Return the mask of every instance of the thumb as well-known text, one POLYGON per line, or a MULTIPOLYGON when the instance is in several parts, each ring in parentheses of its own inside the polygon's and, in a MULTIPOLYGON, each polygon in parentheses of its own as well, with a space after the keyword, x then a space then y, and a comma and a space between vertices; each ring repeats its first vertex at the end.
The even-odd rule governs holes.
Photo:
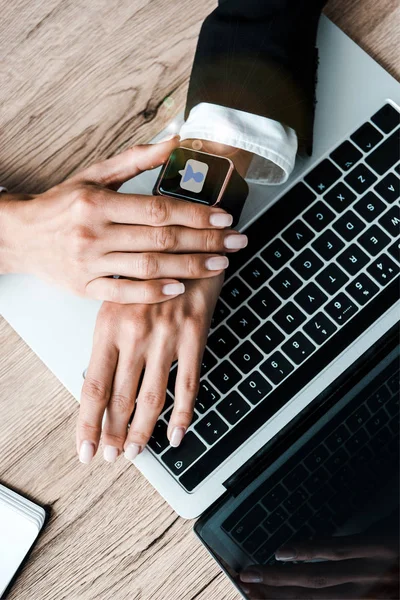
POLYGON ((133 146, 120 154, 101 162, 94 164, 78 174, 73 178, 89 182, 96 183, 112 189, 116 189, 130 178, 134 177, 147 170, 152 169, 166 162, 171 152, 179 145, 180 139, 179 135, 175 135, 169 139, 154 144, 140 145, 133 146))

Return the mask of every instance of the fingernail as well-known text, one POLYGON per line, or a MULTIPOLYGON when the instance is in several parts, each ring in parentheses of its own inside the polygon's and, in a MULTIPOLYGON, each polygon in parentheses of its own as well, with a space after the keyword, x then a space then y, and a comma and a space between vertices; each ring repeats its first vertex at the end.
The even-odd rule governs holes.
POLYGON ((227 268, 229 264, 229 261, 227 257, 223 256, 218 256, 220 257, 212 257, 207 259, 205 263, 206 268, 209 270, 219 270, 227 268))
POLYGON ((118 448, 108 445, 107 444, 104 448, 103 455, 105 460, 110 463, 114 463, 118 457, 119 451, 118 453, 118 448))
POLYGON ((294 548, 290 547, 283 547, 276 551, 275 556, 276 560, 281 560, 283 561, 288 560, 292 560, 296 559, 297 555, 297 551, 294 548))
POLYGON ((231 226, 233 222, 233 216, 227 213, 214 213, 210 215, 210 217, 209 221, 211 225, 218 227, 227 227, 231 226))
POLYGON ((228 235, 224 240, 224 246, 229 249, 241 249, 247 246, 248 242, 248 239, 246 235, 235 234, 233 235, 228 235))
POLYGON ((260 583, 264 580, 263 579, 261 575, 258 571, 250 569, 249 570, 243 571, 240 574, 240 580, 247 583, 260 583))
POLYGON ((137 457, 140 452, 141 452, 142 448, 140 445, 136 444, 130 444, 125 450, 124 455, 127 460, 132 461, 137 457))
POLYGON ((81 444, 79 454, 79 459, 81 463, 85 464, 89 464, 92 460, 94 456, 95 452, 95 447, 93 443, 89 441, 83 441, 81 444))
POLYGON ((185 289, 185 287, 183 283, 173 283, 169 284, 165 284, 162 288, 162 293, 165 295, 176 295, 184 293, 185 289))
POLYGON ((170 446, 174 447, 178 447, 181 443, 185 435, 186 429, 183 427, 175 427, 172 432, 170 440, 170 446))
POLYGON ((163 138, 157 142, 159 144, 164 143, 171 140, 176 139, 176 141, 180 140, 180 136, 177 134, 174 134, 167 136, 163 138))

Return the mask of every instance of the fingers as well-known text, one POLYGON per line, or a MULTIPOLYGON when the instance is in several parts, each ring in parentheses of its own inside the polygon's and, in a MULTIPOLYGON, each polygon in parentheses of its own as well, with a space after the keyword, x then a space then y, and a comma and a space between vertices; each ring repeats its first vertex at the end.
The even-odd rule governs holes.
POLYGON ((107 338, 103 331, 96 326, 93 348, 82 391, 77 430, 77 451, 81 462, 85 464, 90 463, 97 450, 101 433, 103 415, 109 400, 118 357, 118 350, 107 338))
POLYGON ((158 347, 151 347, 151 357, 147 360, 143 379, 136 403, 135 415, 132 421, 124 447, 126 459, 133 460, 143 449, 149 440, 152 434, 158 418, 162 410, 165 403, 166 391, 170 368, 173 358, 172 350, 168 349, 167 343, 160 341, 158 347))
POLYGON ((241 573, 240 577, 243 582, 263 583, 270 586, 277 587, 292 586, 308 588, 326 588, 351 583, 371 583, 383 578, 387 565, 375 560, 355 559, 349 560, 315 563, 308 563, 289 565, 284 570, 281 566, 261 567, 250 567, 241 573))
POLYGON ((155 144, 141 145, 136 145, 117 155, 107 160, 95 164, 89 167, 74 177, 74 179, 86 182, 91 182, 115 189, 129 179, 138 175, 144 171, 151 169, 164 163, 168 158, 170 154, 179 144, 180 139, 179 136, 175 136, 169 140, 155 144))
POLYGON ((125 347, 120 349, 119 357, 113 384, 112 390, 106 411, 106 419, 103 427, 102 438, 104 449, 104 457, 107 462, 114 462, 122 452, 126 440, 128 424, 134 408, 139 381, 144 365, 143 355, 138 347, 133 340, 129 339, 125 347))
POLYGON ((107 275, 117 274, 123 276, 143 280, 152 280, 162 278, 187 279, 202 279, 216 276, 222 273, 229 265, 229 260, 226 256, 207 254, 174 254, 150 252, 146 253, 132 253, 110 252, 96 261, 96 270, 107 275))
POLYGON ((321 559, 334 561, 343 560, 354 558, 361 558, 376 557, 382 559, 395 557, 396 550, 392 544, 385 543, 384 540, 377 541, 372 538, 367 539, 361 535, 355 535, 353 536, 334 537, 324 540, 301 541, 289 546, 284 546, 278 550, 275 554, 277 560, 289 561, 293 560, 310 561, 316 559, 321 559))
POLYGON ((112 224, 108 227, 106 241, 109 251, 132 252, 194 252, 224 252, 228 250, 236 251, 247 246, 247 237, 229 229, 195 229, 179 226, 154 227, 112 224))
POLYGON ((185 289, 184 284, 174 279, 161 279, 149 281, 133 281, 125 279, 119 279, 108 277, 100 277, 89 282, 86 287, 86 294, 90 298, 122 304, 151 304, 163 302, 184 293, 185 289))
POLYGON ((185 434, 187 429, 192 422, 194 406, 199 386, 201 362, 206 341, 206 338, 197 332, 186 331, 183 342, 179 351, 178 360, 177 377, 175 387, 175 394, 174 407, 169 422, 167 434, 171 446, 175 447, 179 446, 185 434))
POLYGON ((115 193, 110 191, 104 191, 101 210, 104 217, 111 223, 145 225, 155 227, 178 225, 198 229, 206 229, 212 227, 223 228, 232 226, 233 217, 220 208, 214 208, 203 204, 188 202, 164 196, 153 196, 115 193))

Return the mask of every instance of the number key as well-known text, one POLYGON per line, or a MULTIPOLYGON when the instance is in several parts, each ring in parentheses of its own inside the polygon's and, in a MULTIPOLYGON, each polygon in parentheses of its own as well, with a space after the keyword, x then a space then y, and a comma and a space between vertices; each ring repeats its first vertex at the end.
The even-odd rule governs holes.
POLYGON ((379 290, 378 286, 366 275, 363 273, 357 276, 355 280, 354 280, 345 288, 348 293, 356 300, 358 304, 363 305, 367 303, 379 290))
POLYGON ((313 341, 319 345, 323 344, 337 329, 337 328, 323 312, 319 312, 302 328, 313 340, 313 341))
POLYGON ((315 346, 300 332, 296 332, 282 347, 282 351, 296 364, 298 365, 308 358, 311 353, 315 350, 315 346))
POLYGON ((325 307, 326 312, 340 325, 342 325, 354 315, 358 310, 358 309, 354 302, 345 294, 341 292, 329 303, 325 307))
POLYGON ((272 387, 267 380, 257 371, 255 371, 251 374, 238 386, 240 391, 246 399, 250 401, 254 405, 261 401, 272 389, 272 387))
POLYGON ((293 365, 278 351, 273 354, 262 364, 260 368, 263 373, 277 386, 288 374, 294 370, 293 365))
POLYGON ((375 259, 367 269, 368 273, 377 281, 382 285, 385 285, 395 277, 399 270, 395 263, 385 254, 381 254, 377 259, 375 259))

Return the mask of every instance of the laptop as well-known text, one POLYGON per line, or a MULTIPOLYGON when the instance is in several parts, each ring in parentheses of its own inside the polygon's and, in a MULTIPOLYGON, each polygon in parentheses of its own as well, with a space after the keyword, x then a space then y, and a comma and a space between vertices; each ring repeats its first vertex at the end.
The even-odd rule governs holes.
MULTIPOLYGON (((278 438, 324 394, 333 389, 344 373, 349 374, 355 369, 359 358, 397 326, 399 318, 399 123, 400 85, 327 18, 322 16, 318 33, 320 55, 313 157, 299 160, 289 181, 280 187, 252 185, 239 227, 250 238, 248 247, 230 258, 231 263, 214 316, 203 361, 201 382, 192 425, 179 449, 170 448, 165 435, 173 401, 175 368, 171 374, 165 406, 147 448, 134 463, 179 515, 193 519, 220 501, 255 457, 278 438)), ((0 313, 79 401, 85 368, 89 362, 95 320, 100 304, 52 287, 30 276, 13 275, 0 277, 0 313)), ((122 185, 121 192, 150 193, 158 173, 149 171, 122 185)), ((179 129, 182 116, 174 121, 161 135, 179 129)))

